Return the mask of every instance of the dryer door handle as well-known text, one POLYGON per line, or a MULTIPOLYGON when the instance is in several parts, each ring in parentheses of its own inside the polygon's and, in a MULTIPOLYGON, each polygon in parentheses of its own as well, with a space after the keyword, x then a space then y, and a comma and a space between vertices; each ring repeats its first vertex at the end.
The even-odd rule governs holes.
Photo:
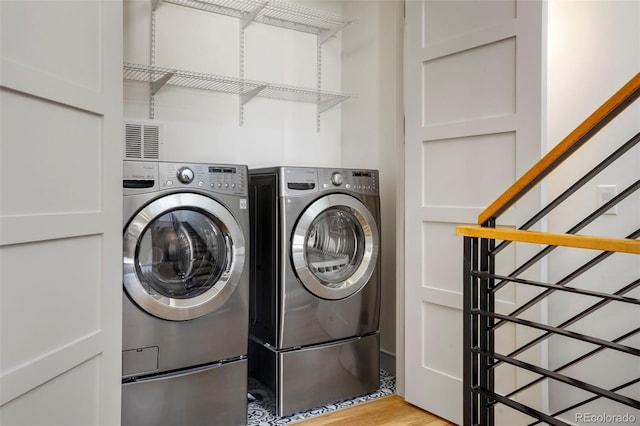
POLYGON ((134 189, 142 189, 153 188, 155 184, 155 180, 132 180, 126 179, 124 180, 123 181, 123 188, 134 189))
POLYGON ((315 187, 315 183, 309 182, 295 183, 297 182, 288 182, 287 185, 288 189, 297 190, 313 190, 315 187))

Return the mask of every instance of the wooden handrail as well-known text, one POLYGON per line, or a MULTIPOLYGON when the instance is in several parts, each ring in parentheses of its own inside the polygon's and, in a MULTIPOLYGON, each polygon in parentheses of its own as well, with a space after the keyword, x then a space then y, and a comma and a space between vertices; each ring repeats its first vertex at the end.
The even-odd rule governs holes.
POLYGON ((456 234, 460 236, 473 237, 506 241, 521 242, 557 246, 578 248, 623 253, 640 254, 640 241, 629 239, 616 239, 570 234, 561 234, 500 228, 492 228, 477 226, 460 225, 456 227, 456 234))
POLYGON ((568 157, 640 96, 640 73, 638 73, 593 113, 581 124, 550 151, 479 215, 478 224, 482 225, 491 219, 495 219, 510 207, 568 157))

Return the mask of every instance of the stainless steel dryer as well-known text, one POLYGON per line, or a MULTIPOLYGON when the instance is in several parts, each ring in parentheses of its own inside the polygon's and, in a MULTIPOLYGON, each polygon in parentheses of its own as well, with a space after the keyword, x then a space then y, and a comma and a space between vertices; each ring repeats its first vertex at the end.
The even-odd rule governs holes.
POLYGON ((123 259, 123 351, 122 425, 245 425, 247 412, 247 357, 249 278, 249 221, 247 167, 239 165, 189 164, 162 162, 125 161, 123 180, 124 210, 123 259))
POLYGON ((374 170, 281 167, 277 168, 250 170, 251 239, 252 243, 249 363, 250 373, 274 391, 277 415, 286 415, 376 390, 379 386, 379 347, 380 257, 378 172, 374 170))

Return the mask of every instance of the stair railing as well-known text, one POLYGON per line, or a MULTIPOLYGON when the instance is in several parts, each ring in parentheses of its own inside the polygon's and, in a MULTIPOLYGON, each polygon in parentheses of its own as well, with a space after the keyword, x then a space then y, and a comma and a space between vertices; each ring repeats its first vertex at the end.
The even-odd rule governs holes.
MULTIPOLYGON (((561 425, 600 422, 640 422, 640 345, 634 343, 640 336, 640 301, 638 289, 640 282, 640 217, 623 238, 607 238, 576 234, 626 199, 640 193, 640 179, 633 182, 596 210, 589 213, 563 234, 531 231, 533 226, 542 222, 554 210, 600 173, 622 158, 640 142, 640 133, 634 135, 516 229, 497 228, 497 219, 621 113, 640 96, 640 73, 638 73, 499 197, 478 218, 479 226, 459 226, 456 233, 464 237, 464 327, 464 385, 464 425, 493 426, 496 422, 496 410, 509 411, 524 424, 541 424, 561 425), (548 282, 523 278, 525 271, 548 260, 551 253, 559 248, 585 259, 559 280, 548 282), (604 260, 622 256, 626 265, 638 265, 630 281, 592 288, 582 282, 592 283, 594 270, 610 267, 604 260), (605 355, 620 360, 623 370, 630 374, 616 383, 605 383, 580 372, 605 355), (549 324, 544 315, 527 319, 533 307, 545 306, 556 296, 568 301, 580 299, 579 308, 557 324, 549 324), (616 324, 618 328, 604 337, 581 329, 613 307, 617 310, 632 309, 631 323, 616 324), (496 294, 509 286, 516 286, 540 289, 537 294, 510 312, 496 310, 496 294), (534 254, 508 273, 499 274, 495 271, 505 268, 500 256, 510 244, 535 245, 534 254), (501 330, 507 326, 527 328, 533 336, 507 350, 500 348, 501 330), (563 387, 569 396, 562 407, 555 401, 536 401, 526 393, 535 389, 535 395, 546 395, 551 384, 563 387), (544 353, 558 347, 579 348, 571 359, 563 359, 559 365, 551 365, 544 353), (518 375, 517 385, 509 389, 498 389, 506 383, 501 374, 518 375), (615 406, 615 412, 593 414, 587 411, 597 403, 605 407, 615 406), (537 350, 542 356, 529 356, 537 350)), ((599 275, 616 277, 616 271, 610 270, 599 275)))

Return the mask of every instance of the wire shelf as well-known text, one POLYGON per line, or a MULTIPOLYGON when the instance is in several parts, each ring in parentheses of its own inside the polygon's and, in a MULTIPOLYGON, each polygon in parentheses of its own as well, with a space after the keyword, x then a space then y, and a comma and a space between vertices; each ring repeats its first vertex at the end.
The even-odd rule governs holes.
POLYGON ((321 112, 353 96, 347 93, 334 92, 249 80, 242 80, 237 78, 201 73, 147 65, 130 63, 123 63, 123 80, 151 83, 153 96, 165 85, 241 95, 243 105, 255 96, 274 99, 318 104, 321 112))
POLYGON ((322 36, 324 40, 339 31, 347 25, 356 21, 342 16, 290 3, 279 1, 235 0, 161 0, 165 2, 213 13, 221 14, 245 20, 245 25, 252 21, 322 36))

